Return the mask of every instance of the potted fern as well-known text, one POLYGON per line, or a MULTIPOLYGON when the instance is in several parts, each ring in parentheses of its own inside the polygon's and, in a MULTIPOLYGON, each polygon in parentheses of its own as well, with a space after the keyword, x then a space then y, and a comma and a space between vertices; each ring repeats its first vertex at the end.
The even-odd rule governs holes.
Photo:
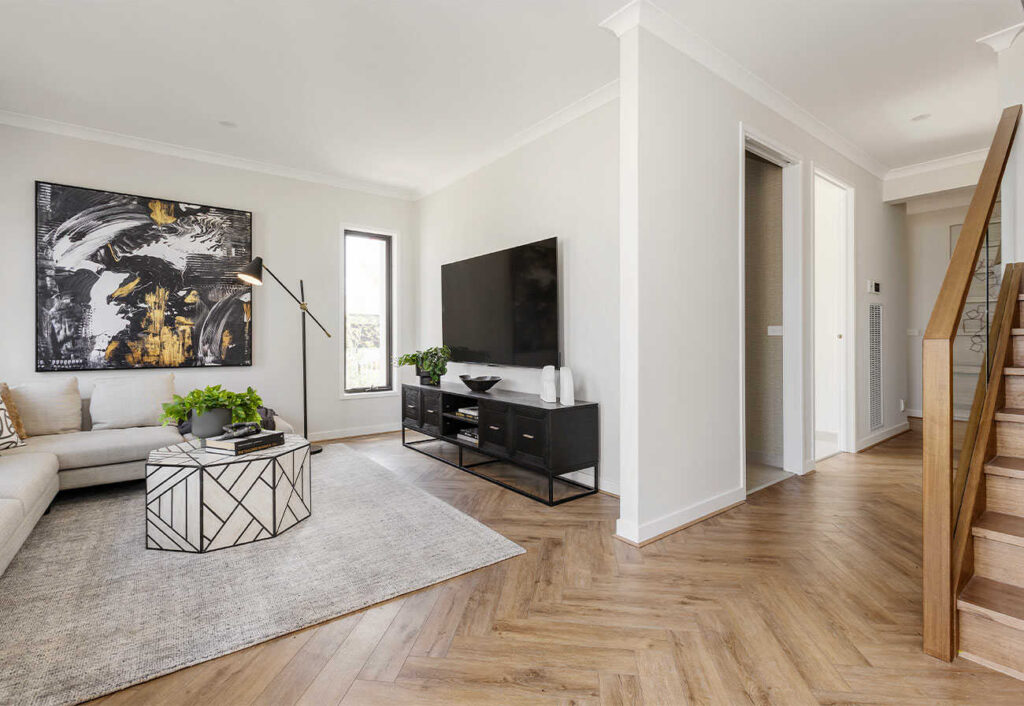
POLYGON ((174 395, 172 402, 163 404, 164 413, 162 419, 165 425, 172 423, 179 424, 190 419, 192 423, 192 433, 199 438, 207 438, 221 434, 224 426, 231 423, 252 422, 260 422, 258 409, 262 404, 261 398, 253 388, 249 387, 242 393, 224 390, 220 384, 200 389, 195 389, 184 396, 174 395))
POLYGON ((412 353, 403 354, 395 361, 398 366, 412 365, 416 366, 416 374, 420 378, 421 384, 439 386, 441 377, 447 372, 447 364, 451 357, 451 352, 448 346, 444 345, 438 347, 434 347, 412 353))

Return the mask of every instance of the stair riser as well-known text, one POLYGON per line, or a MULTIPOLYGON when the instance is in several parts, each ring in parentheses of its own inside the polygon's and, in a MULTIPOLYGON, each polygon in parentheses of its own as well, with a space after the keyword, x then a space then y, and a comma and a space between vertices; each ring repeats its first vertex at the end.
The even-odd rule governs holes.
POLYGON ((1024 673, 1024 632, 977 615, 960 611, 959 616, 959 650, 983 659, 995 665, 999 665, 1017 673, 1024 673))
MULTIPOLYGON (((1024 367, 1024 336, 1016 335, 1012 337, 1012 354, 1013 366, 1018 367, 1024 367)), ((1024 308, 1022 308, 1021 315, 1024 315, 1024 308)))
POLYGON ((1024 547, 980 537, 974 537, 974 571, 976 575, 1024 588, 1024 547))
POLYGON ((1011 515, 1024 516, 1024 480, 1010 477, 991 474, 986 474, 986 510, 1011 515))
MULTIPOLYGON (((998 455, 1024 457, 1024 424, 1019 422, 1003 421, 996 421, 997 445, 998 455)), ((1013 378, 1007 378, 1007 383, 1008 381, 1013 378)))
POLYGON ((1004 377, 1006 398, 1005 401, 1005 407, 1011 407, 1024 408, 1024 376, 1006 375, 1004 377))

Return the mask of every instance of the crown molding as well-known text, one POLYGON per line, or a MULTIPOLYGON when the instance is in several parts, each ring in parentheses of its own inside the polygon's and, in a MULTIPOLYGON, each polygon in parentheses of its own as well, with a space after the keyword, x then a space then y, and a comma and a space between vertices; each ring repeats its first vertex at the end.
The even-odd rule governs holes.
POLYGON ((410 200, 415 197, 415 190, 346 177, 303 170, 180 145, 126 135, 109 131, 8 111, 0 110, 0 125, 38 131, 126 148, 139 150, 206 163, 324 185, 371 195, 410 200))
POLYGON ((520 148, 558 129, 619 97, 619 81, 616 79, 586 95, 582 98, 559 110, 531 126, 513 135, 494 147, 479 154, 472 160, 471 165, 438 179, 436 183, 423 191, 417 198, 423 198, 442 190, 487 166, 520 148))
POLYGON ((1024 22, 1022 22, 978 39, 975 42, 987 45, 997 53, 1005 50, 1011 47, 1018 36, 1024 28, 1024 22))
POLYGON ((633 0, 599 24, 619 37, 634 28, 641 27, 699 63, 712 72, 791 122, 856 164, 880 179, 885 177, 888 167, 848 140, 724 52, 680 23, 677 19, 648 0, 633 0))
POLYGON ((905 166, 891 169, 885 175, 885 179, 888 180, 915 176, 944 170, 974 163, 984 163, 988 154, 988 148, 976 150, 946 157, 905 166))

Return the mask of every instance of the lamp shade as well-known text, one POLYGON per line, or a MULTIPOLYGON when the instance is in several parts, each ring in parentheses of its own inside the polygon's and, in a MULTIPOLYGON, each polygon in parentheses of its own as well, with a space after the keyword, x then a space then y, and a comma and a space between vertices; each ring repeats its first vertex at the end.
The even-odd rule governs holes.
POLYGON ((244 268, 235 274, 239 279, 248 284, 260 287, 263 283, 263 262, 262 257, 256 257, 244 268))

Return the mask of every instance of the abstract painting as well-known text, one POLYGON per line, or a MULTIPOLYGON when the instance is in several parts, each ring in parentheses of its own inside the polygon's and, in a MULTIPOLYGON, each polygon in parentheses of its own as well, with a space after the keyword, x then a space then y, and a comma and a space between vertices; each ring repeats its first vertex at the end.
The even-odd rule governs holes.
POLYGON ((249 212, 36 181, 36 370, 43 371, 252 365, 251 290, 234 275, 252 259, 251 216, 249 212))

